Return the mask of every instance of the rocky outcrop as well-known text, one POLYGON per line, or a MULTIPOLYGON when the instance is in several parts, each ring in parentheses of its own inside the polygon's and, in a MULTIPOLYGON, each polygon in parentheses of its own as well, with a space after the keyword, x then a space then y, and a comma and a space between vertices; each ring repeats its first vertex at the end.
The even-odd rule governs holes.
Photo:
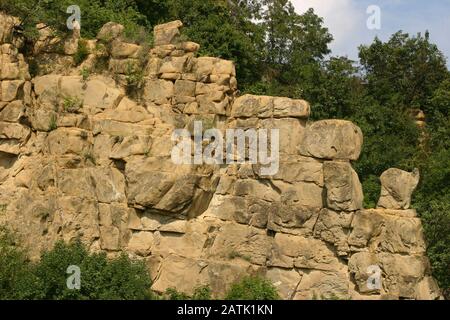
POLYGON ((27 65, 12 36, 12 19, 2 14, 0 21, 1 69, 0 136, 0 220, 19 233, 35 257, 59 239, 68 240, 79 238, 93 251, 102 250, 113 256, 123 250, 147 262, 152 275, 154 290, 161 292, 171 286, 190 294, 196 286, 209 284, 216 296, 221 296, 232 282, 247 274, 260 274, 270 279, 285 299, 339 298, 368 299, 400 298, 413 299, 437 299, 440 295, 427 261, 421 223, 414 210, 409 208, 411 194, 417 184, 418 175, 391 170, 382 176, 383 189, 378 209, 364 210, 361 183, 350 162, 358 159, 363 141, 361 130, 349 121, 335 120, 309 122, 310 107, 307 101, 286 98, 248 95, 238 96, 234 62, 212 57, 197 57, 198 44, 182 41, 180 34, 181 22, 177 21, 155 27, 155 46, 151 48, 125 42, 122 37, 123 27, 109 22, 100 31, 96 40, 88 40, 89 56, 80 66, 74 66, 73 57, 81 40, 77 36, 56 40, 68 44, 62 52, 56 52, 39 42, 34 56, 41 65, 40 74, 31 78, 27 65), (279 169, 274 175, 263 175, 260 164, 249 163, 221 164, 175 164, 171 159, 173 133, 175 129, 195 130, 195 121, 201 121, 203 130, 215 128, 224 133, 226 129, 279 129, 279 169), (106 59, 105 69, 99 71, 97 66, 106 59), (137 84, 134 94, 130 94, 130 84, 137 84), (380 270, 378 279, 374 280, 374 268, 380 270))
POLYGON ((409 209, 411 201, 411 195, 418 185, 420 176, 417 169, 412 173, 393 168, 386 171, 380 176, 382 186, 381 191, 381 196, 378 203, 378 207, 389 209, 409 209))

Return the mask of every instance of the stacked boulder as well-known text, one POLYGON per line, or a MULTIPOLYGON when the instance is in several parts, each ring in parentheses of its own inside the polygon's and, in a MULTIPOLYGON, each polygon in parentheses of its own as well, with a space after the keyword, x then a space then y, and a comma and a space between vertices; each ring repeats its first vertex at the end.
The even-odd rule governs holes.
MULTIPOLYGON (((238 96, 234 62, 210 57, 197 57, 198 44, 182 40, 180 20, 154 27, 154 48, 126 42, 122 36, 123 26, 113 23, 106 24, 89 46, 103 47, 101 55, 108 60, 108 70, 102 74, 79 75, 80 66, 73 66, 62 74, 55 71, 31 79, 23 56, 18 53, 12 34, 12 18, 4 18, 0 24, 1 57, 0 148, 0 222, 8 225, 20 235, 34 257, 60 239, 68 241, 79 238, 93 251, 106 251, 111 257, 123 251, 147 262, 153 281, 152 289, 161 293, 171 286, 189 294, 198 286, 209 285, 219 298, 233 282, 248 274, 266 276, 277 287, 283 299, 380 299, 387 298, 434 299, 440 296, 439 289, 430 274, 420 220, 409 206, 411 194, 417 184, 418 175, 391 169, 382 176, 383 191, 377 209, 364 210, 362 186, 351 162, 359 158, 363 141, 361 130, 351 122, 340 120, 309 122, 310 106, 305 100, 251 95, 238 96), (232 129, 279 129, 279 168, 272 174, 262 174, 261 164, 247 162, 230 164, 176 164, 170 159, 174 144, 171 140, 174 129, 185 129, 191 134, 196 121, 201 121, 203 128, 232 129), (136 99, 127 94, 126 84, 134 66, 142 66, 143 85, 136 99), (372 283, 374 267, 379 269, 378 287, 372 283)), ((93 53, 84 66, 94 62, 100 53, 93 53)))
POLYGON ((18 24, 18 20, 0 13, 0 152, 7 158, 13 158, 18 156, 21 152, 21 148, 30 137, 30 128, 24 125, 21 120, 26 107, 31 103, 30 99, 31 85, 30 81, 31 79, 23 54, 19 53, 17 45, 20 45, 20 41, 14 41, 13 33, 14 29, 18 24))

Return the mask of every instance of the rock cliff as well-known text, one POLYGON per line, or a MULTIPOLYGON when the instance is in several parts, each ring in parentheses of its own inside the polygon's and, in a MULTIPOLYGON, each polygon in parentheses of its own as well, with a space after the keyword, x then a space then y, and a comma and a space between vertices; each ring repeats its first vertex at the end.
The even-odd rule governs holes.
POLYGON ((180 36, 181 22, 177 21, 154 27, 154 48, 125 42, 121 25, 109 23, 102 28, 95 40, 82 40, 77 32, 64 39, 53 37, 47 28, 41 28, 40 36, 26 57, 22 53, 23 40, 13 34, 17 19, 0 13, 0 223, 6 224, 20 234, 34 257, 60 239, 68 241, 79 237, 92 251, 102 250, 113 256, 122 250, 147 261, 153 280, 153 290, 161 292, 171 286, 188 293, 198 286, 208 284, 217 296, 221 296, 234 280, 248 274, 260 274, 270 279, 285 299, 337 298, 342 299, 437 299, 441 294, 430 272, 421 223, 414 210, 409 208, 411 195, 419 179, 418 174, 392 169, 383 174, 381 198, 377 209, 364 209, 361 183, 350 162, 358 160, 363 142, 361 130, 354 124, 344 120, 307 121, 311 111, 308 102, 279 97, 238 95, 234 62, 217 58, 197 56, 198 44, 186 41, 180 36), (174 129, 186 129, 193 133, 196 121, 201 121, 203 128, 280 129, 279 171, 273 176, 262 175, 259 164, 238 163, 229 165, 177 165, 171 159, 174 129), (87 50, 86 59, 76 66, 81 45, 87 50))

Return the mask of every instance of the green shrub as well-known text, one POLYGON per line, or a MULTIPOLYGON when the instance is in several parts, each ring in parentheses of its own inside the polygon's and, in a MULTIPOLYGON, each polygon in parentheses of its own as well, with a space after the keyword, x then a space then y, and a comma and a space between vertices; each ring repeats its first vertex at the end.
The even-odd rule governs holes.
POLYGON ((116 300, 127 299, 148 299, 152 296, 149 290, 151 282, 147 269, 143 262, 132 261, 124 254, 114 259, 109 260, 105 253, 99 253, 89 254, 85 247, 79 242, 68 244, 59 241, 51 251, 43 253, 40 262, 32 267, 32 278, 37 279, 29 286, 35 290, 30 290, 33 295, 21 298, 62 300, 69 299, 111 299, 116 300), (67 288, 67 268, 72 265, 78 266, 81 271, 81 290, 72 290, 67 288))
POLYGON ((54 114, 53 113, 50 117, 49 124, 49 129, 47 130, 52 131, 57 129, 57 116, 54 114))
POLYGON ((126 78, 127 84, 127 93, 130 95, 136 95, 143 86, 144 84, 144 80, 145 72, 143 67, 141 68, 137 67, 136 65, 132 63, 128 63, 127 66, 126 78))
POLYGON ((244 277, 240 282, 234 283, 228 292, 226 296, 226 300, 276 300, 280 299, 276 289, 268 280, 258 277, 244 277))
POLYGON ((69 244, 58 242, 52 250, 43 253, 39 262, 33 263, 27 260, 25 252, 19 248, 18 243, 11 234, 4 229, 0 229, 0 300, 9 299, 80 300, 95 299, 110 300, 140 300, 153 298, 150 290, 151 282, 148 271, 143 261, 132 261, 125 254, 113 259, 108 259, 105 253, 98 253, 90 254, 84 246, 79 241, 69 244), (67 280, 70 275, 67 271, 69 266, 79 266, 81 273, 81 286, 80 290, 67 288, 67 280))
POLYGON ((82 106, 82 101, 79 99, 80 98, 67 96, 68 97, 64 97, 63 103, 63 107, 65 112, 73 113, 78 111, 82 106))
POLYGON ((450 248, 448 245, 450 242, 450 205, 448 201, 448 194, 440 198, 430 199, 429 195, 426 199, 419 201, 415 205, 422 220, 427 243, 427 254, 432 266, 433 275, 438 281, 440 286, 447 298, 450 298, 450 248))
POLYGON ((192 300, 211 300, 212 298, 212 292, 210 287, 208 286, 202 286, 197 288, 196 288, 192 297, 192 300))
POLYGON ((211 288, 208 286, 200 286, 195 289, 193 294, 194 295, 190 296, 182 292, 177 291, 175 288, 168 288, 162 298, 168 300, 210 300, 212 299, 212 295, 211 288))
POLYGON ((11 233, 5 227, 0 227, 0 300, 14 299, 20 279, 24 277, 28 270, 28 262, 24 251, 17 247, 17 241, 11 233))
POLYGON ((88 68, 85 67, 84 66, 80 72, 80 74, 82 77, 83 82, 86 82, 87 81, 89 77, 91 72, 88 68))
POLYGON ((92 72, 94 73, 98 73, 100 74, 108 70, 109 66, 109 57, 107 56, 96 56, 95 61, 92 72))
POLYGON ((189 300, 190 298, 188 295, 182 292, 177 291, 175 288, 168 288, 165 292, 163 296, 163 299, 168 300, 189 300))
POLYGON ((80 39, 77 50, 73 57, 75 65, 79 65, 86 60, 86 59, 89 55, 89 49, 88 49, 86 41, 80 39))

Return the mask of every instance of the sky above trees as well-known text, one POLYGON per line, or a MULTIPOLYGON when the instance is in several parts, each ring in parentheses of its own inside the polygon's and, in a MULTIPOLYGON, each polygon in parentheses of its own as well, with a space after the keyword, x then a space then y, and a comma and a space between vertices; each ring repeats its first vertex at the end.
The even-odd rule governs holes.
POLYGON ((450 66, 450 0, 324 0, 292 0, 297 12, 302 13, 312 6, 318 15, 324 18, 325 25, 329 28, 335 39, 331 44, 332 54, 337 55, 346 55, 352 59, 357 59, 358 52, 357 47, 361 44, 370 44, 376 35, 385 42, 394 33, 400 29, 413 35, 430 30, 430 40, 437 44, 447 57, 447 65, 450 66), (369 30, 366 26, 366 22, 369 15, 365 11, 369 5, 378 5, 381 10, 381 30, 369 30))

